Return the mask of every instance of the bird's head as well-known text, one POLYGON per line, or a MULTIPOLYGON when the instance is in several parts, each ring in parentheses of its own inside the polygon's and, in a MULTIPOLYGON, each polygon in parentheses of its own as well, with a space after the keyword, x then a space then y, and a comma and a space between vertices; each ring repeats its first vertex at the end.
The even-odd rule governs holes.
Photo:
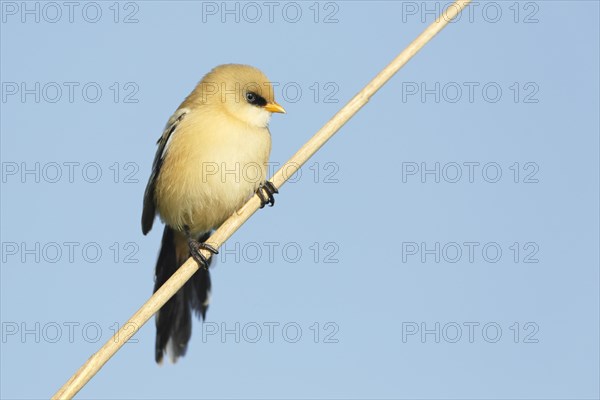
POLYGON ((252 66, 237 64, 227 64, 216 67, 203 78, 199 85, 203 103, 216 107, 247 124, 258 127, 267 127, 272 113, 285 113, 285 109, 275 101, 273 86, 266 76, 258 69, 252 66))

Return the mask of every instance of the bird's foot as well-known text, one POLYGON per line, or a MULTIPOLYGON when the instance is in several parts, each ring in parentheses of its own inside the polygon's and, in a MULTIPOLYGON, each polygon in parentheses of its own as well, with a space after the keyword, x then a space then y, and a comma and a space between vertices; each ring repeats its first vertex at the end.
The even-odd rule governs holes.
POLYGON ((266 181, 260 185, 256 192, 261 201, 260 209, 262 209, 268 203, 272 207, 275 203, 274 194, 279 193, 277 188, 270 181, 266 181))
POLYGON ((199 267, 208 270, 209 262, 207 258, 202 254, 201 250, 206 250, 213 254, 219 254, 218 250, 211 245, 207 243, 198 241, 192 237, 189 231, 189 227, 186 227, 186 232, 190 254, 193 259, 198 263, 199 267))
POLYGON ((202 254, 201 250, 206 250, 214 254, 218 254, 218 250, 209 244, 200 242, 194 239, 188 239, 188 243, 190 254, 194 260, 198 263, 199 267, 203 268, 208 270, 208 259, 202 254))

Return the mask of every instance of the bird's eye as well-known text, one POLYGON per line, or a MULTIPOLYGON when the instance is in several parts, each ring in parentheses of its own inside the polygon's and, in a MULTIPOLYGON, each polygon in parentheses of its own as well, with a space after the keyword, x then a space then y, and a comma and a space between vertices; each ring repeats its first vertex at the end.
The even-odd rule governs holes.
POLYGON ((248 103, 252 105, 260 107, 264 107, 267 103, 267 101, 263 97, 258 94, 254 92, 247 92, 245 96, 248 103))

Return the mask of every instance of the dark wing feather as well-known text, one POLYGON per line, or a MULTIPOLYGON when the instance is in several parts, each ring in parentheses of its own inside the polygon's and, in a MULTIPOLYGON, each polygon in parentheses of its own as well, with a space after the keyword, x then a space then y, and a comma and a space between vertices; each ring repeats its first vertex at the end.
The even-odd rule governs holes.
POLYGON ((169 140, 176 130, 180 122, 189 110, 187 109, 182 109, 177 111, 169 120, 162 135, 157 142, 158 148, 153 162, 152 171, 144 193, 142 220, 142 232, 145 235, 151 230, 156 213, 155 190, 156 182, 159 175, 162 163, 166 155, 169 140))

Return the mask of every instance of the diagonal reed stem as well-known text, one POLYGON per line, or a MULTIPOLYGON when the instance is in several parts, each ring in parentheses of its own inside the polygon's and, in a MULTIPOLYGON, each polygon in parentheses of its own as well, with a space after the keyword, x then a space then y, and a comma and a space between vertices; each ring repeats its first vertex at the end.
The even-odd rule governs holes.
MULTIPOLYGON (((272 176, 271 181, 278 189, 347 122, 353 117, 388 80, 469 4, 471 0, 457 0, 446 8, 434 22, 430 25, 339 111, 272 176)), ((79 392, 116 352, 185 284, 198 269, 196 262, 191 257, 176 272, 123 326, 119 331, 83 364, 79 369, 57 392, 51 399, 69 399, 79 392)), ((208 242, 217 249, 254 214, 261 204, 259 198, 255 195, 239 210, 228 219, 213 233, 208 242)), ((203 250, 205 256, 209 258, 211 254, 203 250)))

